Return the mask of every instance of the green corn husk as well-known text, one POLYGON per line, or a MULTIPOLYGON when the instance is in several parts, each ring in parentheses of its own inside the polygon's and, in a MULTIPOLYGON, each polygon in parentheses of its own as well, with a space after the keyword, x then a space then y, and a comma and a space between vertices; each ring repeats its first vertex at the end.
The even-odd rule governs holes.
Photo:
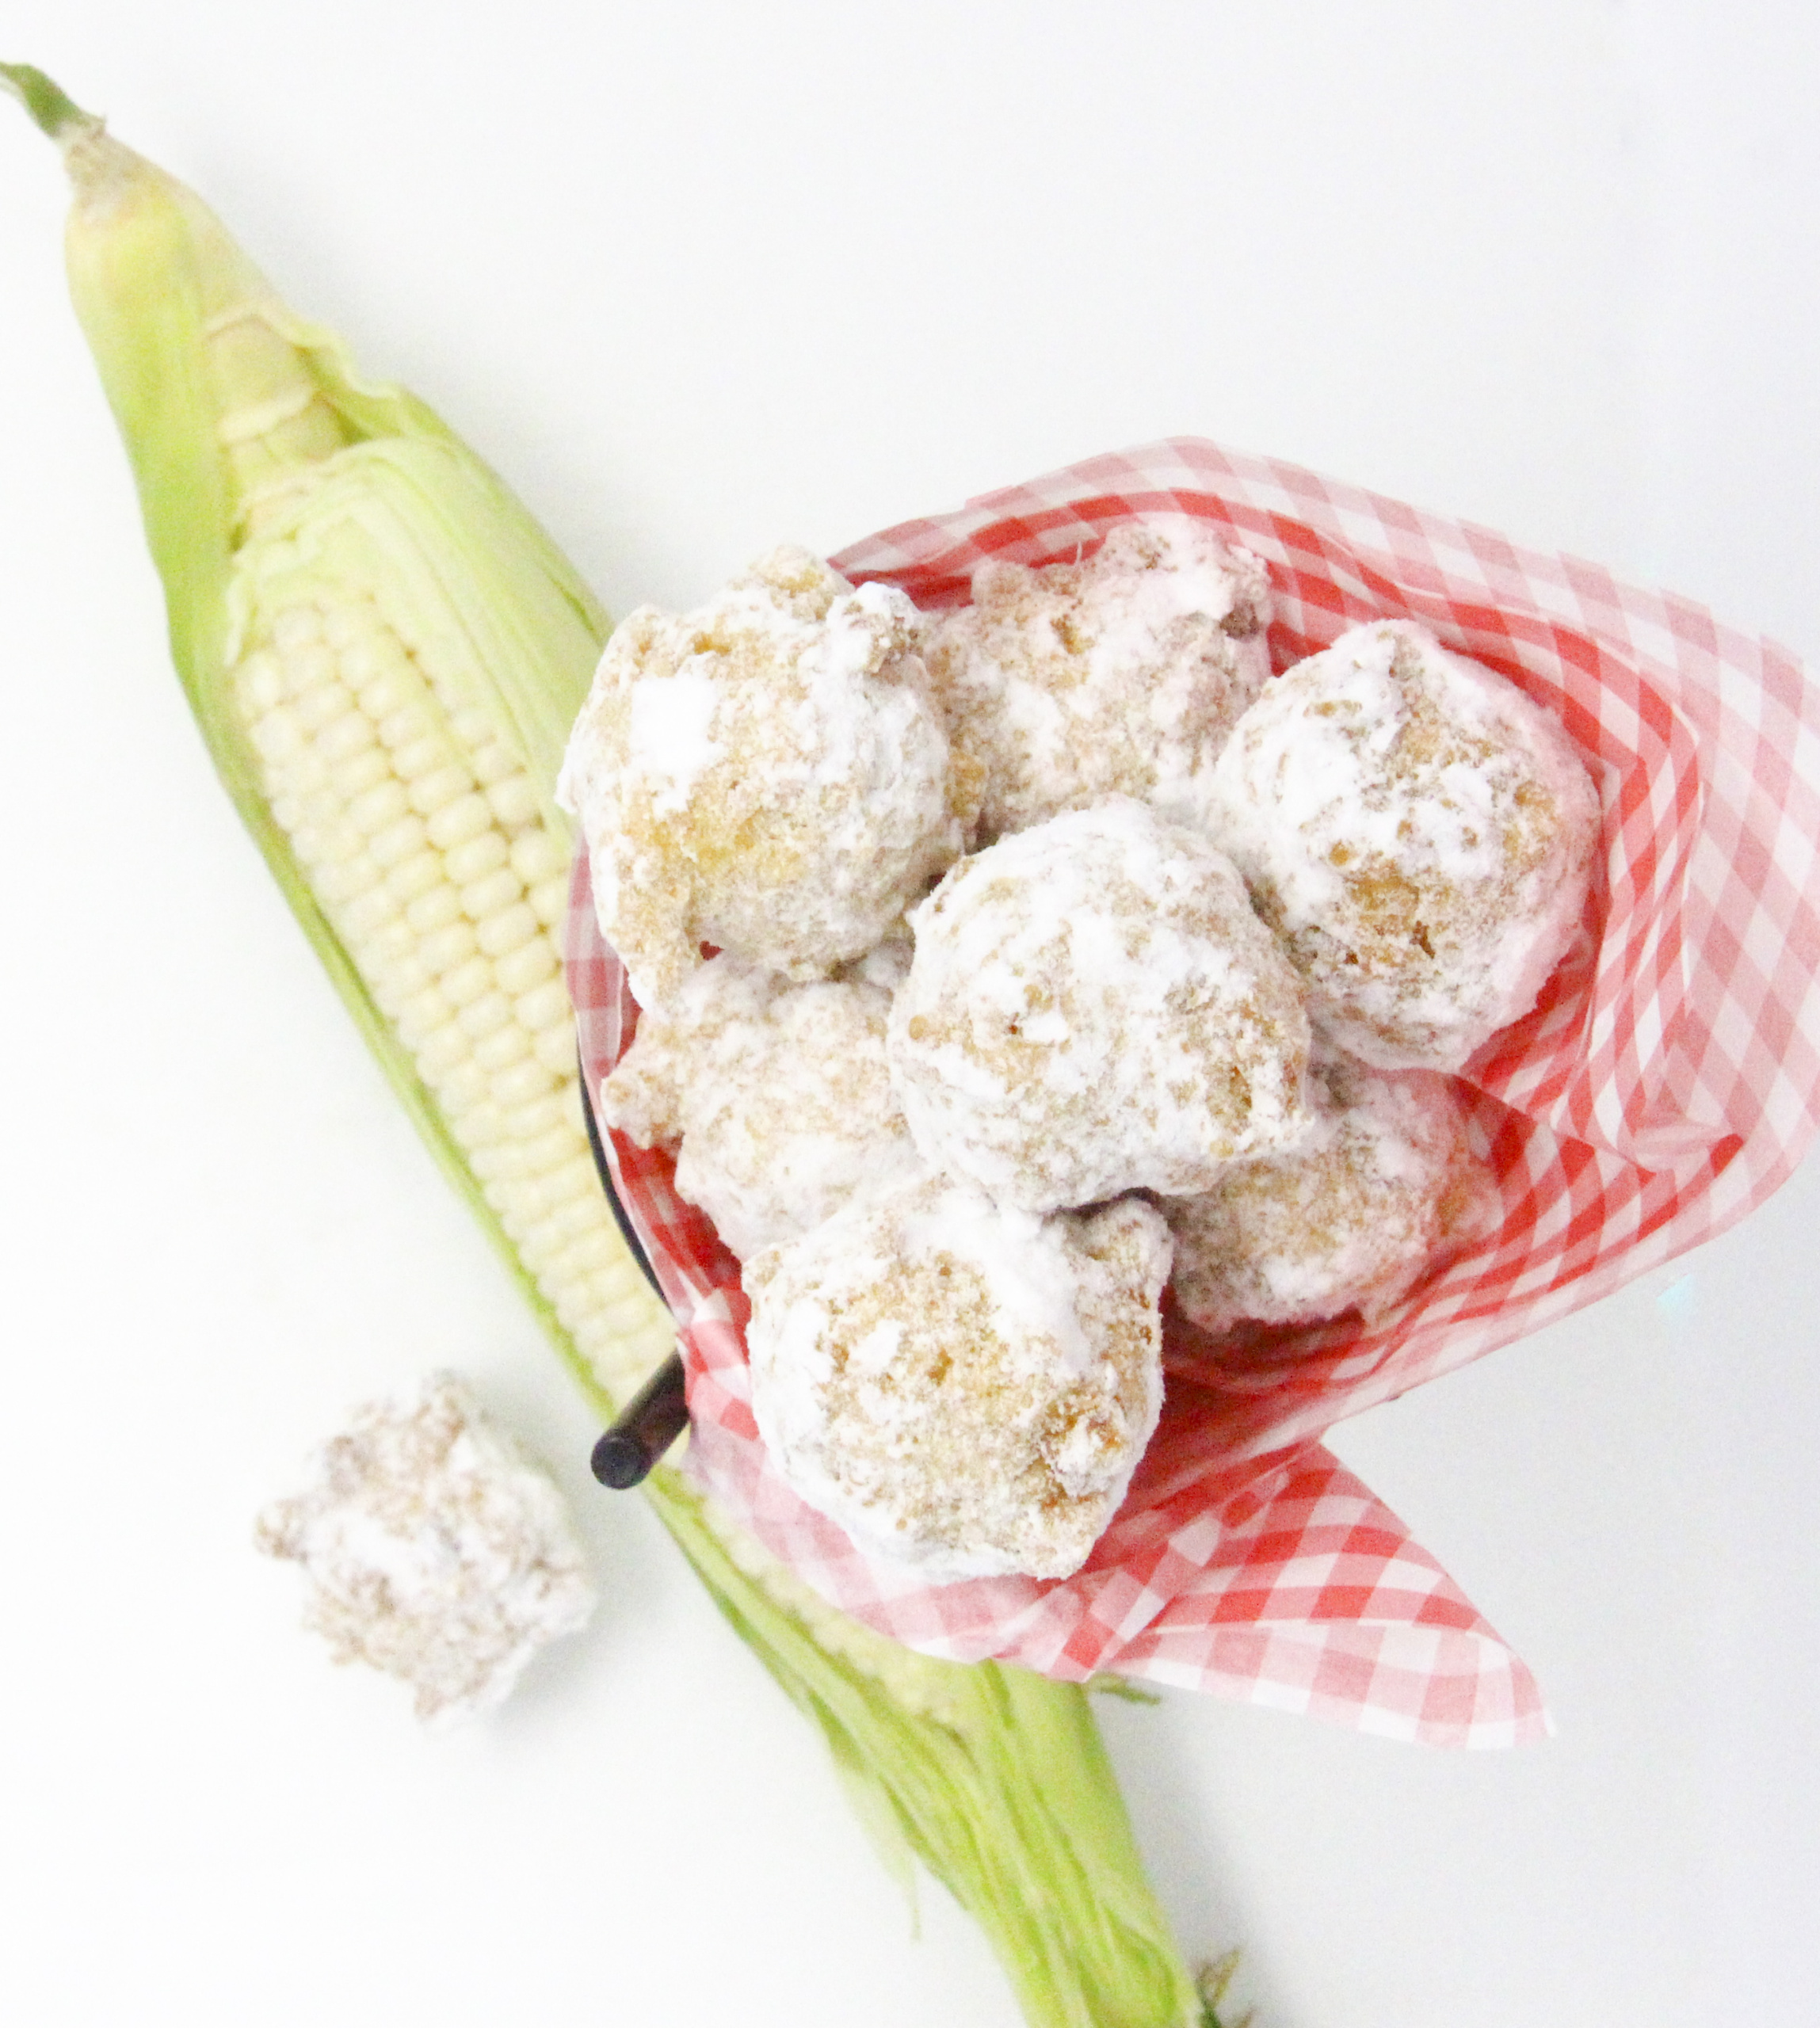
MULTIPOLYGON (((0 75, 63 149, 76 192, 67 244, 72 295, 133 463, 151 549, 166 588, 174 661, 216 768, 295 914, 433 1153, 506 1262, 595 1410, 605 1420, 665 1345, 654 1306, 628 1298, 612 1350, 586 1349, 563 1317, 395 1023, 272 805, 235 688, 235 668, 288 602, 358 593, 396 621, 409 646, 448 673, 465 710, 528 772, 546 826, 568 836, 550 797, 563 745, 608 630, 605 616, 553 545, 491 472, 425 406, 401 391, 361 381, 335 336, 296 318, 195 195, 116 143, 36 71, 0 64, 0 75)), ((899 1872, 916 1856, 985 1927, 1030 2022, 1041 2028, 1215 2028, 1227 1966, 1196 1983, 1181 1959, 1146 1876, 1084 1692, 1009 1667, 948 1664, 914 1655, 831 1609, 668 1470, 647 1481, 647 1497, 720 1608, 791 1698, 820 1726, 861 1817, 899 1872)))

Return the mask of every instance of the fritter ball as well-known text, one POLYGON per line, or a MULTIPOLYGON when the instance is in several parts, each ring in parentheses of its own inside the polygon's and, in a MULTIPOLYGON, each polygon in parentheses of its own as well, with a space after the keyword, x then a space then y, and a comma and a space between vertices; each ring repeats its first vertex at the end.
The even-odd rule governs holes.
POLYGON ((812 1229, 862 1191, 887 1187, 922 1170, 891 1089, 884 1042, 891 986, 865 981, 865 969, 891 977, 890 946, 857 968, 862 976, 796 985, 726 952, 696 971, 671 1002, 642 1016, 635 1043, 601 1088, 601 1116, 643 1146, 681 1145, 675 1177, 678 1194, 706 1210, 727 1247, 743 1261, 763 1248, 812 1229))
POLYGON ((1211 1187, 1224 1163, 1291 1142, 1309 1122, 1302 1094, 1311 1038, 1298 978, 1251 909, 1239 875, 1206 838, 1124 798, 1063 815, 960 863, 911 918, 917 944, 909 975, 893 1002, 888 1046, 895 1086, 916 1144, 933 1167, 974 1184, 1002 1205, 1038 1213, 1101 1201, 1140 1187, 1182 1195, 1211 1187))
POLYGON ((570 742, 559 794, 582 822, 601 932, 623 960, 641 1006, 659 1003, 696 968, 702 942, 721 946, 797 980, 818 978, 873 947, 960 849, 960 824, 949 806, 948 745, 919 655, 924 623, 904 594, 880 585, 856 589, 803 550, 779 548, 697 612, 677 618, 640 608, 612 635, 570 742))
POLYGON ((464 1380, 446 1371, 428 1376, 414 1400, 365 1402, 316 1454, 305 1489, 267 1506, 256 1523, 256 1546, 266 1554, 300 1564, 310 1581, 304 1625, 327 1638, 336 1662, 363 1661, 413 1686, 418 1717, 438 1726, 477 1715, 502 1701, 539 1648, 586 1623, 596 1600, 585 1554, 563 1496, 549 1473, 486 1413, 464 1380))
POLYGON ((1501 676, 1447 651, 1416 624, 1390 621, 1356 628, 1272 682, 1245 715, 1216 767, 1215 834, 1244 871, 1261 917, 1277 932, 1307 985, 1316 1025, 1346 1050, 1379 1067, 1457 1069, 1497 1031, 1526 1013, 1571 943, 1583 914, 1599 833, 1600 802, 1583 762, 1561 725, 1501 676))
POLYGON ((1153 1207, 1131 1199, 1086 1216, 1034 1217, 996 1211, 975 1193, 927 1178, 838 1214, 807 1236, 763 1252, 746 1266, 754 1411, 773 1462, 804 1499, 865 1543, 939 1580, 1011 1573, 1059 1579, 1078 1569, 1115 1513, 1161 1412, 1160 1299, 1170 1259, 1167 1227, 1153 1207))
POLYGON ((1258 558, 1226 545, 1197 520, 1176 515, 1116 528, 1090 559, 1033 570, 1004 560, 982 563, 973 578, 973 604, 942 617, 925 653, 931 678, 949 726, 956 780, 971 836, 987 841, 1114 793, 1127 795, 1185 822, 1204 816, 1212 764, 1240 714, 1258 693, 1270 673, 1265 632, 1271 615, 1268 575, 1258 558))
POLYGON ((1313 1135, 1292 1153, 1232 1165, 1210 1193, 1161 1200, 1177 1245, 1172 1283, 1180 1311, 1207 1331, 1222 1333, 1242 1321, 1284 1325, 1326 1320, 1356 1307, 1370 1325, 1395 1306, 1436 1266, 1494 1229, 1501 1212, 1496 1178, 1470 1147, 1463 1109, 1453 1081, 1434 1072, 1378 1072, 1332 1051, 1318 1053, 1309 1085, 1318 1119, 1313 1135))

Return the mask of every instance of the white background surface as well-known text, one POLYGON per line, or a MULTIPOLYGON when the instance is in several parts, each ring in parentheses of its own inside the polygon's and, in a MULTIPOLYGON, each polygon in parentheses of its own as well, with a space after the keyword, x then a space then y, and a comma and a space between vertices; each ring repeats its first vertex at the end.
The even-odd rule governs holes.
MULTIPOLYGON (((1272 453, 1669 585, 1820 658, 1818 28, 1794 5, 984 5, 673 4, 661 10, 319 0, 309 9, 30 0, 0 16, 1 57, 35 62, 212 200, 290 298, 429 398, 514 482, 612 605, 689 600, 780 538, 831 550, 877 527, 1097 451, 1181 432, 1272 453)), ((7 749, 0 806, 3 1668, 0 1678, 1 2018, 26 2023, 519 2024, 569 2019, 1013 2028, 1015 2011, 982 1943, 937 1890, 925 1894, 921 1942, 838 1796, 822 1748, 721 1623, 638 1504, 590 1492, 587 1419, 379 1081, 210 778, 162 654, 161 608, 119 450, 63 292, 61 176, 49 147, 0 105, 0 617, 7 749), (607 1604, 494 1721, 452 1740, 420 1738, 396 1686, 334 1671, 297 1631, 294 1575, 251 1553, 250 1520, 346 1407, 451 1363, 559 1462, 606 1572, 607 1604)), ((1811 1165, 1746 1229, 1576 1321, 1341 1428, 1336 1443, 1541 1675, 1559 1735, 1504 1757, 1417 1751, 1187 1695, 1103 1714, 1146 1850, 1191 1955, 1242 1943, 1260 2028, 1673 2028, 1813 2020, 1820 1859, 1816 1173, 1811 1165)))

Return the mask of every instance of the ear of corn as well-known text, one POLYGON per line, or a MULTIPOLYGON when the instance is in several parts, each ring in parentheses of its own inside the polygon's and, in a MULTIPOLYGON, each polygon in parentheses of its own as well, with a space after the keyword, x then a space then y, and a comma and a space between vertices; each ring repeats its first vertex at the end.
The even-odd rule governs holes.
POLYGON ((548 790, 598 652, 605 617, 563 558, 493 475, 414 397, 360 381, 336 337, 294 317, 201 202, 64 101, 41 91, 78 192, 67 243, 73 295, 134 464, 152 551, 166 586, 173 658, 218 771, 305 932, 425 1140, 585 1382, 623 1398, 670 1348, 668 1320, 624 1249, 594 1178, 574 1093, 574 1038, 551 928, 566 905, 570 834, 548 790))
MULTIPOLYGON (((554 547, 489 471, 413 397, 361 381, 335 337, 295 318, 193 194, 114 141, 36 71, 0 64, 0 75, 63 147, 77 193, 67 241, 73 295, 128 446, 167 600, 174 659, 217 768, 301 924, 438 1161, 494 1241, 597 1410, 608 1415, 670 1348, 669 1322, 624 1249, 591 1169, 555 930, 566 903, 570 837, 551 795, 562 747, 606 632, 604 615, 554 547)), ((1014 1670, 937 1663, 899 1648, 829 1607, 669 1470, 647 1484, 657 1511, 728 1618, 827 1738, 843 1778, 888 1856, 917 1855, 987 1930, 1031 2022, 1050 2028, 1182 2028, 1215 2021, 1169 1938, 1082 1692, 1014 1670)))

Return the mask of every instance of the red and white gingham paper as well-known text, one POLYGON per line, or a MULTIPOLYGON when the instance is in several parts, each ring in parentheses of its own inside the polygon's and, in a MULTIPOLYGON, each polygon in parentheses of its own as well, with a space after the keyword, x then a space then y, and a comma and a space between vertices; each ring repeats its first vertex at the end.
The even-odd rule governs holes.
MULTIPOLYGON (((1165 1417, 1121 1511, 1082 1572, 1059 1583, 1002 1578, 937 1586, 862 1552, 772 1471, 750 1415, 738 1269, 701 1213, 675 1197, 670 1158, 608 1137, 621 1193, 677 1315, 689 1368, 692 1470, 822 1595, 918 1649, 961 1660, 994 1656, 1075 1680, 1107 1670, 1323 1715, 1393 1736, 1468 1745, 1509 1744, 1547 1729, 1535 1681, 1395 1518, 1315 1439, 1330 1424, 1565 1314, 1734 1224, 1788 1177, 1820 1121, 1820 707, 1792 656, 1723 627, 1703 608, 1294 467, 1177 439, 1084 463, 858 543, 832 560, 849 578, 897 582, 928 609, 965 600, 972 568, 989 555, 1036 564, 1073 556, 1130 517, 1184 510, 1209 521, 1267 562, 1276 596, 1271 651, 1278 670, 1371 617, 1414 617, 1451 647, 1498 669, 1561 717, 1603 786, 1604 863, 1580 939, 1535 1010, 1467 1065, 1476 1138, 1501 1180, 1506 1213, 1499 1233, 1368 1329, 1354 1321, 1216 1342, 1171 1319, 1165 1417)), ((594 922, 585 860, 578 863, 569 925, 569 976, 591 1090, 629 1044, 637 1010, 594 922)))

